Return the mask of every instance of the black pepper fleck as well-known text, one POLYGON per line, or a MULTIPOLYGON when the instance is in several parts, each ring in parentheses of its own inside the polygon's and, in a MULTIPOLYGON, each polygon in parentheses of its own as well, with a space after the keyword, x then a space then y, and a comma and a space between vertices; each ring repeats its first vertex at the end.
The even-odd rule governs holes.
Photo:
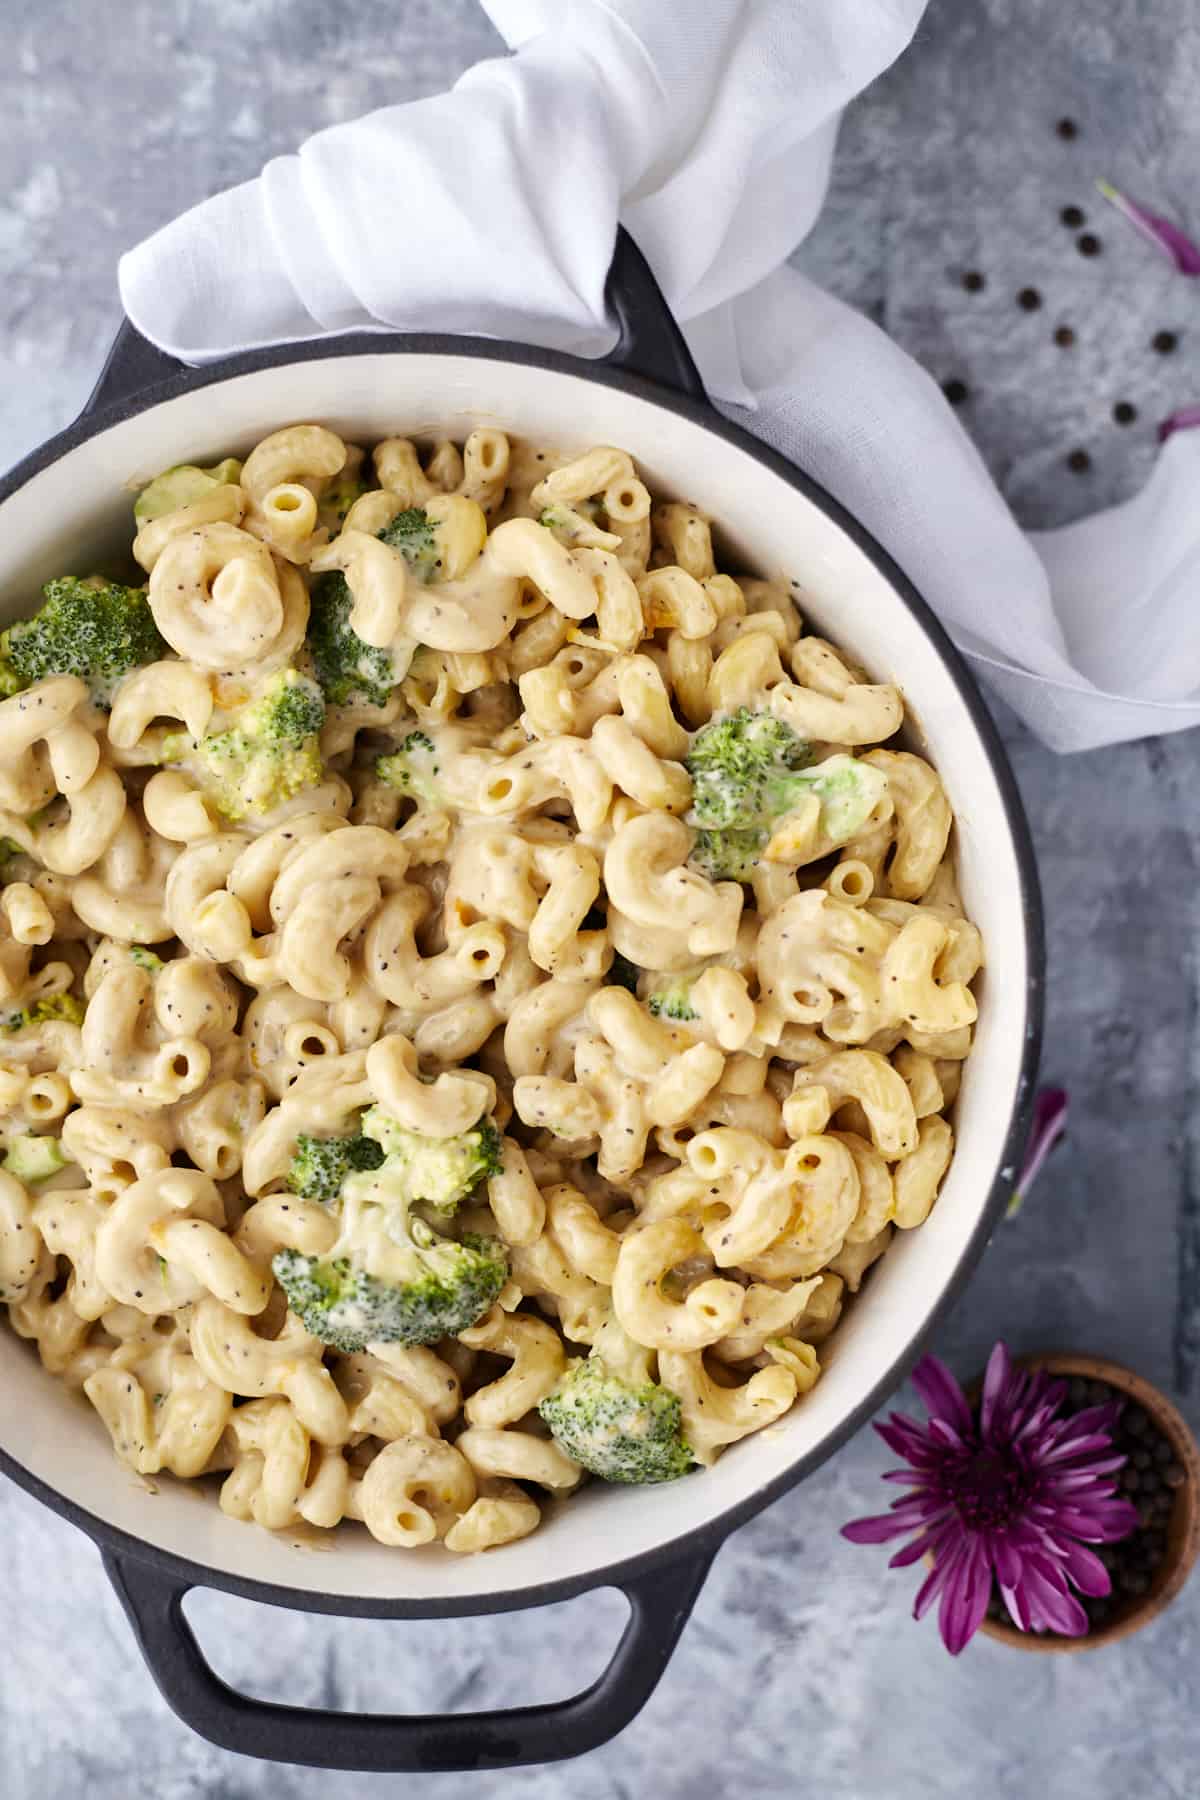
POLYGON ((983 290, 986 284, 985 276, 979 271, 975 270, 968 270, 962 275, 961 282, 962 287, 968 292, 975 293, 983 290))
POLYGON ((1024 287, 1017 295, 1018 303, 1024 311, 1033 311, 1039 309, 1042 303, 1041 296, 1037 289, 1030 287, 1024 287))
POLYGON ((1118 401, 1113 408, 1112 415, 1115 422, 1120 425, 1126 425, 1135 421, 1137 417, 1137 409, 1132 403, 1125 401, 1118 401))
POLYGON ((943 391, 948 402, 953 406, 959 406, 965 403, 969 397, 969 391, 965 383, 960 378, 952 378, 943 384, 943 391))
POLYGON ((1075 333, 1069 325, 1061 325, 1055 330, 1054 341, 1059 347, 1067 348, 1075 344, 1075 333))
POLYGON ((1086 223, 1086 217, 1082 209, 1075 205, 1068 205, 1063 208, 1060 214, 1061 221, 1067 228, 1078 229, 1086 223))
POLYGON ((1077 248, 1080 254, 1086 257, 1094 257, 1100 254, 1102 249, 1102 242, 1094 233, 1083 232, 1077 240, 1077 248))
POLYGON ((1074 140, 1078 134, 1078 126, 1070 117, 1065 117, 1058 120, 1055 126, 1056 133, 1062 140, 1074 140))
POLYGON ((1152 341, 1152 347, 1155 352, 1164 355, 1173 353, 1178 346, 1178 338, 1175 333, 1167 330, 1163 330, 1156 333, 1152 341))
POLYGON ((1068 468, 1077 473, 1083 473, 1089 470, 1091 466, 1091 459, 1088 452, 1080 447, 1070 452, 1066 460, 1068 468))

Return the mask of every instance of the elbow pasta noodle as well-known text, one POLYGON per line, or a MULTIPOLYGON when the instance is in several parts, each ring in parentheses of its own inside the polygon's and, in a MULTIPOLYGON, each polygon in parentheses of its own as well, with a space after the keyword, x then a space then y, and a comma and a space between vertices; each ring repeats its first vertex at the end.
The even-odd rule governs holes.
POLYGON ((971 1046, 984 948, 957 890, 950 806, 936 770, 893 740, 905 717, 901 695, 804 627, 789 582, 719 569, 713 522, 691 503, 652 495, 627 452, 604 444, 570 456, 480 425, 460 444, 391 438, 367 451, 314 422, 277 430, 213 475, 185 464, 158 515, 141 511, 133 551, 160 654, 116 680, 105 708, 77 672, 50 673, 0 703, 0 1151, 0 1304, 45 1365, 91 1406, 131 1470, 214 1483, 224 1514, 278 1532, 362 1526, 384 1546, 472 1554, 522 1539, 587 1477, 538 1416, 578 1358, 624 1334, 645 1373, 677 1396, 686 1446, 699 1466, 786 1414, 819 1380, 826 1341, 890 1242, 928 1218, 954 1151, 951 1113, 971 1046), (500 1164, 437 1229, 501 1240, 509 1267, 474 1321, 438 1341, 327 1345, 288 1306, 277 1257, 327 1258, 373 1211, 357 1189, 319 1197, 288 1186, 300 1139, 353 1135, 371 1105, 436 1152, 490 1117, 500 1164), (696 732, 747 710, 797 734, 823 778, 771 822, 752 867, 730 880, 704 872, 690 759, 696 732), (312 779, 233 818, 176 741, 199 748, 281 670, 328 688, 312 779), (316 609, 334 592, 360 663, 335 697, 317 656, 316 609), (821 796, 849 780, 862 803, 840 823, 821 796))

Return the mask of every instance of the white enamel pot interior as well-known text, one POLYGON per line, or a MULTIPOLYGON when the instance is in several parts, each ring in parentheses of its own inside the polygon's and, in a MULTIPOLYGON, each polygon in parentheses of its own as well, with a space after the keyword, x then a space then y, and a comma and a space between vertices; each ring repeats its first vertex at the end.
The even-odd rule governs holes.
POLYGON ((977 1038, 956 1110, 957 1151, 937 1205, 924 1227, 898 1237, 844 1317, 817 1388, 780 1424, 729 1449, 713 1469, 665 1486, 626 1490, 596 1484, 550 1513, 533 1537, 478 1558, 385 1549, 358 1526, 343 1528, 332 1554, 319 1554, 220 1513, 213 1488, 156 1477, 153 1494, 116 1462, 99 1417, 41 1369, 25 1344, 0 1329, 0 1452, 10 1472, 101 1540, 202 1580, 318 1608, 371 1612, 471 1612, 527 1604, 598 1584, 713 1542, 830 1453, 895 1383, 980 1251, 1012 1177, 1034 1065, 1040 1008, 1040 911, 1024 822, 993 726, 959 660, 926 610, 875 546, 784 463, 705 410, 638 379, 511 347, 439 340, 440 350, 381 351, 365 339, 307 349, 301 360, 242 359, 236 375, 193 374, 153 391, 150 405, 120 408, 70 432, 24 466, 0 508, 0 611, 6 621, 30 609, 42 580, 88 564, 130 541, 129 493, 166 465, 244 453, 264 434, 292 420, 317 420, 361 444, 397 434, 460 439, 483 422, 571 451, 602 442, 627 447, 653 493, 686 497, 720 523, 723 546, 739 566, 790 582, 809 626, 836 642, 877 679, 899 684, 908 705, 909 741, 937 766, 953 804, 963 899, 987 946, 977 1038))

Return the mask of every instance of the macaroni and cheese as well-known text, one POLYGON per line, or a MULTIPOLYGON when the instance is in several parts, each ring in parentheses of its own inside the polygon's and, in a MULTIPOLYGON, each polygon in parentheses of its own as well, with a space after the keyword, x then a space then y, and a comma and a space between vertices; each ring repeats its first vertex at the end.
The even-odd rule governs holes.
POLYGON ((674 1481, 780 1417, 813 1387, 843 1306, 894 1236, 926 1220, 953 1152, 952 1107, 972 1038, 982 948, 955 886, 950 809, 936 771, 895 740, 903 698, 807 628, 789 585, 719 569, 710 521, 687 503, 653 499, 627 453, 604 445, 570 457, 484 429, 428 448, 394 437, 366 452, 317 423, 272 432, 244 461, 163 471, 139 495, 127 578, 63 576, 0 642, 0 1301, 48 1370, 86 1398, 133 1471, 218 1482, 223 1511, 280 1532, 360 1520, 381 1544, 477 1552, 521 1537, 589 1475, 615 1482, 674 1481))

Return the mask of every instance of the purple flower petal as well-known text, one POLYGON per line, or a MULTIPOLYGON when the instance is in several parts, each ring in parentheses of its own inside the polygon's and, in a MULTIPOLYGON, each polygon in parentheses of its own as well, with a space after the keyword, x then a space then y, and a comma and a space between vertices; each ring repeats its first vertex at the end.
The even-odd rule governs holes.
POLYGON ((955 1542, 945 1554, 935 1559, 934 1566, 919 1590, 914 1602, 913 1617, 917 1620, 923 1617, 942 1590, 948 1577, 954 1572, 963 1555, 961 1542, 955 1542))
POLYGON ((980 1408, 980 1424, 981 1434, 985 1441, 990 1439, 996 1416, 997 1405, 1011 1384, 1012 1365, 1007 1346, 1000 1340, 994 1347, 989 1357, 984 1378, 980 1408))
POLYGON ((927 1355, 918 1362, 912 1373, 912 1383, 930 1416, 931 1423, 946 1423, 965 1436, 972 1432, 972 1416, 962 1389, 948 1368, 937 1356, 927 1355))
POLYGON ((1150 211, 1105 181, 1098 181, 1096 185, 1100 193, 1144 236, 1169 257, 1179 272, 1187 276, 1200 276, 1200 247, 1171 221, 1150 211))
POLYGON ((1040 1090, 1036 1098, 1030 1136, 1026 1149, 1025 1159, 1018 1177, 1017 1185, 1008 1206, 1008 1217, 1014 1216, 1028 1196, 1049 1155, 1066 1131, 1069 1106, 1069 1098, 1065 1089, 1052 1087, 1040 1090))
POLYGON ((939 1627, 944 1644, 951 1655, 959 1655, 983 1621, 991 1595, 992 1572, 990 1559, 981 1541, 977 1539, 972 1542, 945 1584, 939 1611, 939 1627))
POLYGON ((840 1529, 840 1534, 849 1541, 862 1544, 878 1544, 887 1542, 906 1533, 909 1528, 904 1522, 897 1523, 893 1515, 885 1514, 856 1520, 844 1524, 840 1529))
POLYGON ((1070 1581, 1083 1594, 1094 1597, 1104 1596, 1111 1592, 1111 1580, 1102 1562, 1094 1553, 1078 1543, 1070 1543, 1065 1546, 1064 1566, 1070 1581))
POLYGON ((953 1528, 946 1530, 953 1518, 953 1509, 948 1507, 942 1516, 929 1522, 929 1527, 889 1559, 889 1569, 909 1566, 918 1561, 925 1555, 935 1551, 943 1541, 954 1536, 953 1528))
POLYGON ((1194 404, 1179 409, 1161 422, 1156 430, 1160 442, 1164 442, 1177 432, 1190 430, 1200 426, 1200 404, 1194 404))

